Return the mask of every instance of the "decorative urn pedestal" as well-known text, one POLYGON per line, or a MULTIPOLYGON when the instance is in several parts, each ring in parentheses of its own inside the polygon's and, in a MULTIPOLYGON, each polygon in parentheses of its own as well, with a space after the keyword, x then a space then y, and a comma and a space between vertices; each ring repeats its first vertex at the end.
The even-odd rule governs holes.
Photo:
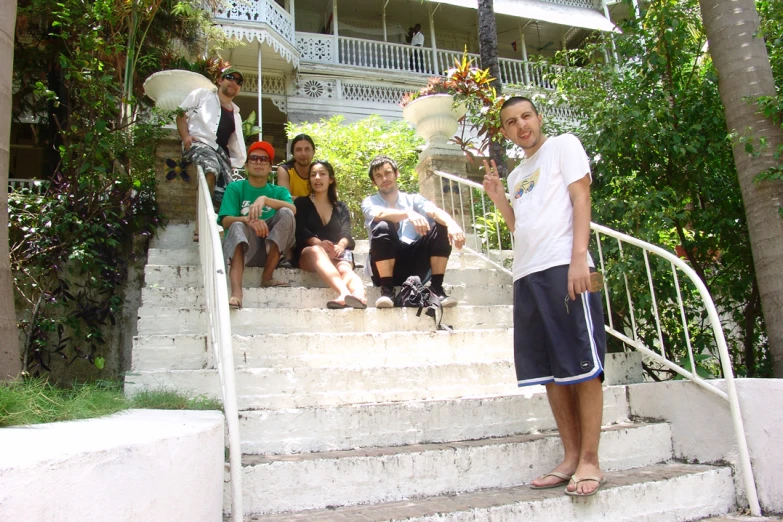
POLYGON ((184 70, 175 69, 161 71, 151 75, 145 80, 143 87, 145 94, 156 102, 156 107, 163 110, 175 110, 194 89, 201 88, 216 90, 216 85, 206 77, 198 73, 184 70))
POLYGON ((415 126, 417 134, 426 140, 429 147, 445 145, 458 129, 458 120, 467 113, 464 105, 454 107, 454 97, 449 94, 435 94, 416 98, 403 108, 403 116, 405 120, 415 126))

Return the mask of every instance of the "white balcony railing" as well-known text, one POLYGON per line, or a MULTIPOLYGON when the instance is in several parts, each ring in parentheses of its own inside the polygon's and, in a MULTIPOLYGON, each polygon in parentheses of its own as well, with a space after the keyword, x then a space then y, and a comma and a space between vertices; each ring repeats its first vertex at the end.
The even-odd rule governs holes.
POLYGON ((293 17, 273 0, 246 0, 248 1, 235 2, 223 4, 223 8, 214 12, 213 16, 217 23, 228 21, 239 23, 266 24, 272 28, 290 44, 295 46, 295 25, 293 17))
MULTIPOLYGON (((418 48, 408 45, 355 38, 297 32, 296 37, 296 44, 302 63, 312 63, 342 65, 385 71, 411 73, 438 77, 454 66, 456 60, 462 60, 463 51, 443 50, 435 50, 428 48, 418 48)), ((553 89, 549 73, 554 73, 560 66, 521 60, 499 58, 500 80, 504 85, 513 84, 547 90, 553 89)), ((475 65, 479 63, 479 55, 469 54, 475 65)))

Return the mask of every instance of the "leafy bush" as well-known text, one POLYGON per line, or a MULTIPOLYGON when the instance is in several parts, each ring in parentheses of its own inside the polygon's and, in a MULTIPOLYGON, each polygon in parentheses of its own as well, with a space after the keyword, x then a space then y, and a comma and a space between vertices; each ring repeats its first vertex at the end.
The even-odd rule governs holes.
MULTIPOLYGON (((603 63, 602 41, 559 57, 563 63, 581 63, 585 66, 564 68, 552 78, 558 89, 550 103, 566 103, 585 116, 576 130, 593 162, 593 220, 676 252, 689 263, 709 290, 722 317, 737 374, 764 377, 772 372, 742 202, 711 56, 704 51, 705 37, 697 1, 659 0, 650 3, 638 18, 632 16, 622 28, 622 35, 614 35, 619 63, 603 63)), ((651 310, 643 257, 627 255, 615 268, 628 276, 633 295, 647 295, 647 301, 636 307, 636 320, 644 343, 664 350, 672 360, 684 360, 685 337, 678 312, 663 318, 663 348, 660 343, 651 310)), ((721 374, 715 363, 716 350, 693 287, 683 287, 683 297, 693 330, 691 340, 697 354, 709 355, 709 359, 699 358, 701 365, 717 375, 721 374)), ((661 273, 660 286, 655 288, 656 295, 669 311, 676 311, 677 293, 666 265, 652 265, 651 271, 661 273)), ((612 309, 614 325, 630 326, 631 317, 627 304, 619 297, 612 309)), ((613 296, 625 296, 623 278, 608 279, 613 296)), ((652 375, 665 376, 670 371, 651 365, 652 375)))
POLYGON ((376 155, 384 154, 394 159, 398 164, 400 175, 398 181, 400 190, 407 192, 418 192, 418 179, 415 169, 418 159, 416 148, 424 143, 404 121, 387 122, 375 114, 365 119, 345 125, 343 116, 336 116, 316 123, 288 124, 286 130, 289 138, 301 133, 311 135, 317 147, 315 158, 329 161, 335 167, 339 198, 346 203, 351 213, 354 238, 367 238, 360 207, 362 199, 376 191, 368 175, 369 164, 376 155))

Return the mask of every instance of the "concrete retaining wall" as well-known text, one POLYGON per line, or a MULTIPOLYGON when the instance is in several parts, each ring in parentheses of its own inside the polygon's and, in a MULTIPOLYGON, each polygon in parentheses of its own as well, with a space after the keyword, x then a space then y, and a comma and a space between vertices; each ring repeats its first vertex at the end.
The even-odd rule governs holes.
MULTIPOLYGON (((735 483, 740 503, 747 503, 738 462, 738 452, 728 403, 716 396, 692 383, 683 381, 672 381, 664 383, 647 383, 628 386, 631 415, 665 420, 671 423, 674 454, 675 458, 706 463, 727 460, 735 469, 735 483)), ((736 383, 760 504, 766 513, 783 513, 783 454, 780 450, 783 446, 783 379, 738 379, 736 383)), ((718 386, 725 391, 725 383, 717 381, 718 386)))
POLYGON ((224 440, 223 416, 221 412, 141 410, 131 410, 104 418, 0 429, 0 520, 60 521, 167 522, 222 521, 224 457, 224 440))

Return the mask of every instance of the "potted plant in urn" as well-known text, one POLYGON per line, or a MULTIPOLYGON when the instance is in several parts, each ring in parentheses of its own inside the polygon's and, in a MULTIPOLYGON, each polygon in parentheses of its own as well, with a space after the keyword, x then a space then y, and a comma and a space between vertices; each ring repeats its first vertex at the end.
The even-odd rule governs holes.
POLYGON ((450 140, 470 154, 470 149, 484 150, 499 132, 499 108, 502 102, 490 84, 492 80, 488 71, 473 67, 473 62, 465 52, 461 60, 455 60, 455 67, 449 69, 444 77, 432 77, 426 86, 420 90, 406 94, 400 104, 403 108, 403 116, 405 120, 415 126, 417 133, 428 142, 428 146, 444 144, 450 140), (466 134, 468 128, 474 130, 481 140, 478 144, 466 134), (459 137, 454 136, 461 124, 461 132, 459 137))

